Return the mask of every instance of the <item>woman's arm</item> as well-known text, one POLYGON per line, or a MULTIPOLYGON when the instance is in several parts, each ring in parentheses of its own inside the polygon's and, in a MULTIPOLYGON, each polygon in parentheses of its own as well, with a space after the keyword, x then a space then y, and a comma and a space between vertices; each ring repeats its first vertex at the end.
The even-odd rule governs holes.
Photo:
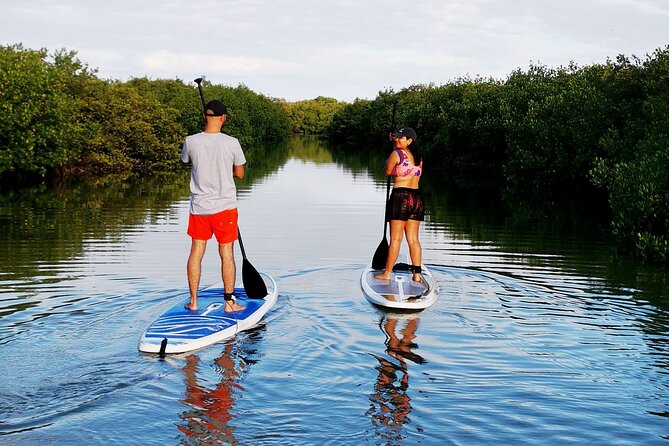
POLYGON ((400 160, 399 156, 396 151, 397 150, 393 150, 393 151, 388 158, 385 166, 384 173, 387 175, 391 175, 396 165, 399 164, 400 160))

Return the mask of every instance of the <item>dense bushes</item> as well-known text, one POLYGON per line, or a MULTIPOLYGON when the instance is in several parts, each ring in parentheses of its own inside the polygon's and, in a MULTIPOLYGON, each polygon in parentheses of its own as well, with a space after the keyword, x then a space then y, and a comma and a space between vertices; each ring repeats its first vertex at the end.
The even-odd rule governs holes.
MULTIPOLYGON (((418 144, 426 161, 426 173, 445 184, 500 197, 511 207, 521 203, 540 209, 577 204, 584 209, 599 209, 607 203, 613 232, 624 247, 648 259, 669 262, 669 46, 642 59, 619 56, 615 61, 584 67, 571 66, 556 68, 536 66, 514 71, 505 80, 464 78, 444 85, 416 85, 398 92, 383 91, 374 100, 357 100, 347 105, 325 97, 290 104, 258 95, 242 85, 233 87, 203 83, 206 99, 218 98, 227 103, 230 115, 225 131, 239 138, 253 160, 258 143, 281 140, 290 129, 299 133, 327 133, 335 140, 355 142, 357 151, 364 142, 385 152, 393 107, 396 103, 396 127, 410 125, 418 131, 418 144)), ((178 80, 133 79, 126 82, 101 80, 71 52, 61 51, 49 55, 46 50, 28 50, 17 45, 0 47, 0 179, 14 174, 43 176, 57 170, 135 171, 168 170, 180 165, 178 155, 184 135, 199 132, 201 105, 195 84, 178 80)))
MULTIPOLYGON (((176 80, 133 79, 127 82, 99 80, 95 73, 77 59, 75 53, 62 51, 49 55, 46 50, 27 50, 20 45, 0 46, 0 177, 15 174, 36 174, 42 176, 57 169, 76 169, 106 171, 139 170, 143 171, 172 169, 179 165, 179 153, 184 136, 199 131, 201 127, 201 104, 195 84, 176 80)), ((237 137, 245 147, 267 142, 284 139, 289 125, 281 105, 242 86, 235 88, 204 83, 207 99, 219 98, 227 103, 231 117, 225 131, 237 137)))
POLYGON ((44 174, 51 168, 78 158, 84 149, 87 128, 80 120, 81 101, 75 95, 79 85, 91 76, 90 72, 75 59, 72 53, 57 52, 50 63, 45 62, 47 55, 44 50, 36 51, 24 50, 19 46, 9 47, 0 47, 0 173, 15 170, 44 174))
POLYGON ((621 103, 626 109, 624 119, 602 139, 602 146, 607 149, 596 161, 591 173, 593 182, 607 189, 613 216, 612 226, 614 235, 645 258, 668 261, 669 257, 669 47, 663 51, 658 51, 651 57, 633 66, 635 90, 626 90, 625 95, 633 105, 621 103))
POLYGON ((442 86, 418 85, 398 92, 386 91, 370 102, 361 100, 347 106, 334 116, 330 134, 335 140, 356 139, 379 143, 374 145, 384 152, 389 105, 397 101, 398 126, 408 125, 416 128, 420 147, 426 160, 426 170, 446 184, 459 186, 474 191, 497 194, 508 203, 522 202, 540 208, 578 204, 584 209, 596 209, 608 202, 613 232, 624 247, 646 258, 669 261, 669 71, 669 47, 657 51, 643 60, 620 56, 614 61, 585 67, 569 66, 554 69, 540 66, 515 71, 504 81, 489 79, 461 79, 442 86))
POLYGON ((346 104, 335 99, 320 96, 315 99, 283 103, 284 109, 289 119, 292 132, 296 134, 324 135, 328 132, 334 115, 338 111, 343 108, 346 104))

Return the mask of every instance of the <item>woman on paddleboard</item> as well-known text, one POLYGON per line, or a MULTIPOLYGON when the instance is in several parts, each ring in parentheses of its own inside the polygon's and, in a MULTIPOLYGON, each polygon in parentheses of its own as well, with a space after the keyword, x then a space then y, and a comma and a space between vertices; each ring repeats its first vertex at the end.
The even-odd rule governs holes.
POLYGON ((398 257, 404 235, 406 235, 412 265, 413 281, 421 281, 422 249, 418 238, 420 222, 424 220, 424 204, 422 195, 419 189, 419 183, 423 170, 422 158, 417 151, 410 148, 411 144, 415 142, 417 137, 416 133, 412 128, 404 127, 390 135, 394 148, 387 160, 385 166, 385 174, 394 176, 394 180, 392 193, 386 207, 386 221, 390 223, 390 243, 384 272, 375 278, 385 280, 390 279, 393 267, 398 257))

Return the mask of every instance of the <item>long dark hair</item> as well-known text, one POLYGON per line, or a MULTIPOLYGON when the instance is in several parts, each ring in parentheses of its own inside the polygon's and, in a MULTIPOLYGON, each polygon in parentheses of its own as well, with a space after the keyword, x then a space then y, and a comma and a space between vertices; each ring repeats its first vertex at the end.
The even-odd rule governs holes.
POLYGON ((419 166, 422 161, 422 155, 420 150, 415 141, 412 140, 411 144, 408 146, 414 158, 414 165, 419 166))

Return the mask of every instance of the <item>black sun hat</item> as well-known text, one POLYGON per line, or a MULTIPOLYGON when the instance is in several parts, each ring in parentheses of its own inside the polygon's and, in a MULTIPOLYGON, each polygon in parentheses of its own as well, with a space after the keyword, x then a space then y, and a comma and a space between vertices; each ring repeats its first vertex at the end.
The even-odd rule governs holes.
POLYGON ((404 136, 404 137, 412 139, 414 141, 416 141, 417 136, 415 130, 409 127, 405 127, 400 129, 392 134, 393 137, 400 137, 404 136))
POLYGON ((214 117, 218 116, 227 115, 227 109, 226 105, 222 102, 218 100, 212 100, 206 104, 204 108, 205 110, 205 115, 214 117))

